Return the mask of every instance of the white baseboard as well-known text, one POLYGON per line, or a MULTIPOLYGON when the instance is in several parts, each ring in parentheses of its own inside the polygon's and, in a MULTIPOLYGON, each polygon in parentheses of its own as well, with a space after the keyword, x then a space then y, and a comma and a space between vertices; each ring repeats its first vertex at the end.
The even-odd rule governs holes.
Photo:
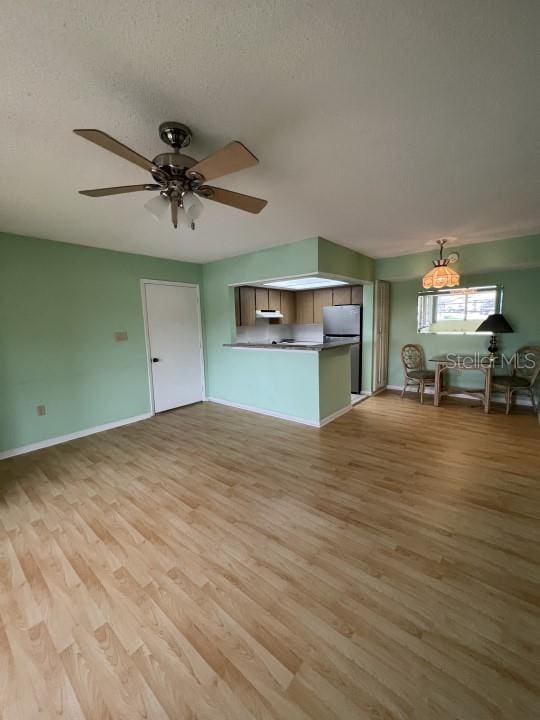
POLYGON ((350 411, 353 407, 353 403, 349 405, 344 407, 332 414, 325 417, 319 422, 318 427, 322 427, 328 424, 334 420, 350 411))
MULTIPOLYGON (((532 404, 529 397, 514 395, 513 401, 515 404, 532 407, 532 404)), ((505 403, 504 393, 492 393, 491 401, 497 403, 505 403)), ((473 399, 470 395, 463 393, 451 393, 450 397, 470 400, 473 399)), ((402 391, 404 386, 400 385, 387 385, 385 389, 391 390, 402 391)), ((424 391, 424 395, 434 395, 434 388, 427 386, 424 391)), ((406 389, 408 394, 416 393, 416 387, 411 385, 406 389)))
POLYGON ((140 415, 89 428, 72 433, 47 439, 42 441, 0 452, 0 460, 19 455, 31 452, 55 445, 67 442, 93 434, 141 421, 153 417, 151 412, 140 415))
POLYGON ((312 421, 294 416, 289 415, 255 407, 237 403, 219 398, 207 397, 206 400, 212 402, 247 411, 289 421, 314 427, 319 427, 319 423, 315 421, 312 421))
POLYGON ((272 417, 313 427, 319 428, 331 422, 338 417, 351 409, 352 405, 346 406, 335 413, 325 417, 320 421, 314 421, 255 407, 237 403, 217 398, 207 397, 206 400, 212 402, 247 411, 272 417))

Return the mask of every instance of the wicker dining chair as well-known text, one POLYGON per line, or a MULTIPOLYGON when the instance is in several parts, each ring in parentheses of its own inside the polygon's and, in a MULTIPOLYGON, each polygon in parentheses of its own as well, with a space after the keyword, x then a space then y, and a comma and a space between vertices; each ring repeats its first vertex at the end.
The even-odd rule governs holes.
POLYGON ((414 344, 406 344, 401 349, 401 361, 404 372, 404 386, 401 395, 402 399, 409 385, 415 386, 420 395, 420 401, 423 405, 425 387, 428 385, 435 386, 435 371, 425 369, 425 363, 423 350, 421 346, 414 344))
POLYGON ((538 408, 535 395, 535 385, 540 372, 540 347, 536 346, 525 346, 516 351, 512 359, 511 370, 511 375, 492 376, 492 387, 497 390, 503 391, 505 395, 506 405, 506 414, 508 415, 510 411, 514 394, 520 391, 527 391, 530 397, 534 411, 538 414, 538 408))

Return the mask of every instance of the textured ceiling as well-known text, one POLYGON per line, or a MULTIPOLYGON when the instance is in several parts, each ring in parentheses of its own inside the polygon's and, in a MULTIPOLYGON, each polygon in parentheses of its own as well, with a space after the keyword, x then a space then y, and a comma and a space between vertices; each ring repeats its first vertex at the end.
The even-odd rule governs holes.
POLYGON ((171 258, 204 261, 317 235, 377 257, 417 251, 437 237, 454 236, 459 244, 525 234, 540 230, 539 175, 534 151, 538 124, 535 48, 539 4, 534 0, 273 0, 239 1, 58 0, 51 2, 4 0, 0 33, 1 127, 0 230, 171 258), (219 180, 214 184, 266 198, 270 204, 258 217, 208 202, 196 232, 156 223, 143 209, 146 193, 95 199, 78 196, 77 189, 145 182, 149 176, 142 170, 73 135, 72 127, 100 128, 150 158, 165 149, 157 134, 158 123, 169 118, 189 124, 195 135, 188 153, 200 158, 233 139, 240 139, 260 158, 260 166, 219 180))

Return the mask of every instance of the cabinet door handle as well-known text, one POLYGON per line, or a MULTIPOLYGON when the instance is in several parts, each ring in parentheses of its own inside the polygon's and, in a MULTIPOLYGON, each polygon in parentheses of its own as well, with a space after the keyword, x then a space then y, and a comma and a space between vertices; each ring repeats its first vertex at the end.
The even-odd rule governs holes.
POLYGON ((155 357, 153 357, 152 360, 153 363, 156 363, 160 361, 160 359, 155 357))

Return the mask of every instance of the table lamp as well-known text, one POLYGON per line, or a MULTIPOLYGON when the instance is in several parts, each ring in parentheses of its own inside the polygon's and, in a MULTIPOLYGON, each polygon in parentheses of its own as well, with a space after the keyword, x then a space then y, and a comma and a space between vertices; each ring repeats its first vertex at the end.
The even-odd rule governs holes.
POLYGON ((513 329, 505 318, 501 313, 496 313, 488 316, 480 325, 476 330, 476 332, 488 332, 492 333, 488 349, 491 356, 496 356, 498 351, 497 344, 497 339, 496 335, 499 333, 509 333, 513 332, 513 329))

